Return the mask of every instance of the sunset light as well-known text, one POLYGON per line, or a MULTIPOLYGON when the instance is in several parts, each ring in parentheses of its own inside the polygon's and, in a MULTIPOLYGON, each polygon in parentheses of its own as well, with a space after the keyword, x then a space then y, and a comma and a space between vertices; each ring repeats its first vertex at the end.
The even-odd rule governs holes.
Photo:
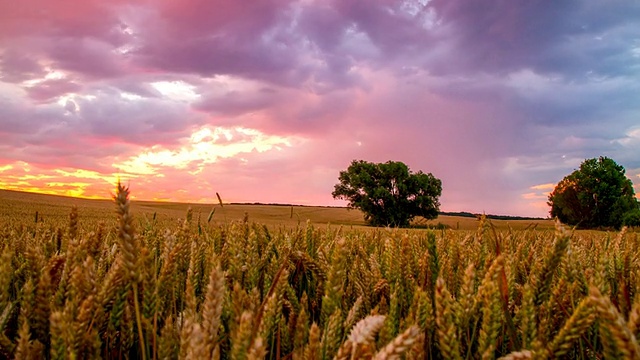
POLYGON ((221 158, 230 158, 253 152, 261 153, 272 150, 281 151, 283 147, 291 147, 291 143, 287 138, 271 135, 266 135, 255 129, 237 128, 212 128, 205 127, 194 132, 185 145, 173 150, 165 149, 155 146, 120 163, 113 163, 114 167, 126 173, 142 175, 162 173, 163 168, 185 169, 190 168, 189 172, 194 175, 202 171, 203 167, 214 163, 221 158))
POLYGON ((0 4, 0 188, 92 198, 109 198, 117 179, 128 181, 136 198, 207 202, 216 191, 235 201, 344 206, 345 202, 332 199, 331 192, 340 172, 355 158, 373 162, 402 161, 416 171, 430 172, 442 180, 441 210, 548 217, 547 197, 557 183, 589 157, 608 156, 622 165, 640 193, 640 116, 638 60, 640 32, 638 7, 623 3, 576 3, 571 6, 495 1, 478 8, 455 1, 420 0, 367 2, 304 0, 233 2, 187 0, 150 2, 86 0, 52 3, 29 0, 0 4))
POLYGON ((389 0, 0 0, 0 359, 363 359, 640 359, 640 1, 389 0))

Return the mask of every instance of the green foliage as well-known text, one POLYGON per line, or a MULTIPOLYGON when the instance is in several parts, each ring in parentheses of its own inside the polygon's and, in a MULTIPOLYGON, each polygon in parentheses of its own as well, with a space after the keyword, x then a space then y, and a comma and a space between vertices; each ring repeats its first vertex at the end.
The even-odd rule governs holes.
POLYGON ((414 217, 421 216, 427 219, 433 219, 437 217, 440 203, 438 199, 442 191, 441 181, 430 173, 426 174, 421 171, 414 173, 402 162, 389 161, 385 163, 375 163, 354 160, 346 171, 341 171, 339 177, 340 184, 336 184, 332 194, 334 198, 347 200, 350 208, 357 208, 364 212, 366 221, 370 224, 376 226, 387 226, 406 227, 414 217))
POLYGON ((622 221, 624 226, 633 227, 640 227, 640 208, 636 208, 626 213, 625 214, 622 221))
POLYGON ((549 196, 548 206, 551 206, 550 215, 558 218, 561 222, 571 225, 576 225, 581 228, 611 227, 618 228, 623 224, 623 215, 637 207, 637 202, 635 198, 632 183, 625 175, 625 169, 610 158, 600 157, 586 160, 581 164, 580 168, 564 178, 549 196))

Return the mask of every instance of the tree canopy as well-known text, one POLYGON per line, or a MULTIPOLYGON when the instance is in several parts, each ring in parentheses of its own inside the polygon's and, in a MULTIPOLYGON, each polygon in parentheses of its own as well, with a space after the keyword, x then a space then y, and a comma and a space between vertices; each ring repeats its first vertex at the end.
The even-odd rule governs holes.
POLYGON ((364 213, 365 219, 369 224, 376 226, 391 226, 402 227, 407 226, 414 217, 421 216, 427 219, 433 219, 437 217, 440 204, 438 199, 442 191, 441 181, 430 173, 426 174, 421 171, 414 173, 402 162, 389 161, 385 163, 373 163, 361 160, 354 160, 347 170, 339 172, 339 183, 335 185, 332 195, 335 198, 347 200, 349 208, 358 208, 364 213))
POLYGON ((561 222, 571 225, 576 225, 581 228, 611 227, 618 228, 623 224, 623 220, 631 212, 637 211, 638 205, 631 180, 626 177, 624 167, 607 157, 600 157, 586 160, 581 164, 579 169, 562 179, 549 196, 548 203, 551 217, 557 217, 561 222))

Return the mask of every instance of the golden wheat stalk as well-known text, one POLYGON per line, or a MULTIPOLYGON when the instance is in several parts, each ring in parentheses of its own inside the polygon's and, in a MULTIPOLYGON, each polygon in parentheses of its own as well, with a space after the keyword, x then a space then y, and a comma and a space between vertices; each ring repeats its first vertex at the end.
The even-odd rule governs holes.
POLYGON ((596 315, 593 311, 591 301, 589 297, 582 300, 577 307, 574 312, 556 336, 549 346, 549 353, 555 357, 560 357, 566 355, 575 341, 581 336, 582 336, 595 320, 596 315))
POLYGON ((521 350, 523 351, 519 351, 513 352, 505 356, 499 358, 499 360, 523 360, 534 359, 536 358, 534 353, 529 350, 521 350))
POLYGON ((132 287, 133 293, 135 311, 135 315, 138 332, 141 354, 142 358, 146 360, 146 344, 144 340, 140 307, 139 303, 138 288, 140 281, 140 272, 137 265, 140 252, 140 248, 134 233, 133 218, 130 211, 129 189, 118 182, 115 196, 116 210, 119 220, 118 234, 120 253, 120 258, 123 265, 125 283, 130 282, 132 287))
POLYGON ((317 324, 314 322, 311 326, 309 333, 309 341, 304 351, 304 360, 317 360, 321 359, 321 349, 320 330, 317 324))
POLYGON ((330 316, 326 326, 323 332, 321 344, 323 358, 332 358, 339 348, 341 344, 342 335, 342 314, 340 309, 336 309, 332 315, 330 316))
POLYGON ((261 337, 258 336, 252 343, 251 346, 248 351, 246 360, 262 360, 266 358, 267 352, 264 342, 261 337))
POLYGON ((254 326, 253 321, 253 317, 251 313, 247 311, 244 311, 241 316, 239 325, 235 335, 231 340, 232 341, 231 358, 234 359, 244 359, 247 355, 251 346, 252 327, 254 326))
POLYGON ((375 337, 384 324, 385 316, 381 315, 371 315, 361 320, 355 325, 344 343, 340 346, 334 359, 350 359, 361 358, 368 349, 374 346, 375 337))
POLYGON ((417 340, 421 333, 419 327, 415 325, 413 325, 399 335, 387 345, 377 353, 374 357, 375 360, 381 360, 386 359, 390 360, 399 359, 414 343, 417 340))
POLYGON ((202 316, 203 320, 203 331, 207 348, 207 352, 210 357, 217 344, 224 299, 226 291, 226 288, 224 282, 224 275, 219 265, 215 264, 212 269, 206 291, 205 299, 203 305, 202 316))
POLYGON ((468 326, 476 306, 475 289, 475 267, 471 262, 465 270, 459 297, 459 306, 458 308, 459 312, 458 317, 461 329, 466 329, 468 326))
POLYGON ((523 348, 529 348, 537 337, 536 309, 534 305, 534 291, 530 284, 525 284, 522 297, 522 302, 518 314, 520 328, 523 348))
POLYGON ((348 340, 355 344, 362 344, 374 341, 375 335, 379 332, 382 327, 384 323, 385 317, 384 315, 371 315, 359 321, 354 327, 348 336, 348 340))
POLYGON ((208 359, 210 355, 208 353, 207 347, 205 341, 206 341, 202 330, 198 323, 193 323, 189 332, 188 342, 185 359, 208 359))
POLYGON ((442 278, 438 278, 436 285, 436 318, 438 342, 439 347, 444 357, 450 359, 461 359, 460 350, 460 344, 457 331, 456 324, 454 304, 451 295, 447 289, 442 278))
POLYGON ((636 295, 628 317, 627 326, 636 337, 637 338, 640 333, 640 296, 636 295))
POLYGON ((535 288, 534 305, 539 306, 543 304, 549 297, 553 277, 563 257, 566 252, 570 242, 572 234, 567 230, 558 222, 556 222, 556 239, 553 250, 548 258, 547 258, 543 268, 538 277, 538 281, 535 288))
POLYGON ((484 306, 482 310, 482 327, 480 328, 480 332, 478 348, 479 353, 481 353, 483 360, 489 359, 493 359, 496 347, 497 347, 497 340, 501 325, 501 319, 502 311, 500 302, 502 301, 498 296, 499 291, 496 282, 490 282, 485 285, 485 291, 484 306))
POLYGON ((635 337, 626 325, 622 317, 608 298, 602 295, 597 287, 591 286, 589 290, 590 299, 594 304, 599 315, 600 333, 603 338, 603 345, 609 348, 608 353, 620 352, 626 359, 636 359, 640 358, 640 349, 635 337))

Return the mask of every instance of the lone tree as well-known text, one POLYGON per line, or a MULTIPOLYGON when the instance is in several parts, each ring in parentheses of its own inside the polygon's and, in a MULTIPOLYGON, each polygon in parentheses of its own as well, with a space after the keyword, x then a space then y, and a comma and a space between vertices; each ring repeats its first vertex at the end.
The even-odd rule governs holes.
POLYGON ((433 219, 437 217, 440 203, 438 199, 442 191, 441 181, 430 173, 426 174, 421 171, 413 174, 405 163, 390 161, 383 163, 375 163, 354 160, 346 171, 341 171, 339 177, 340 184, 336 184, 332 194, 334 198, 347 200, 349 208, 357 208, 364 212, 365 220, 370 224, 376 226, 385 226, 406 227, 414 217, 421 216, 427 219, 433 219))
POLYGON ((587 159, 581 164, 579 169, 562 179, 548 197, 548 205, 551 206, 550 215, 558 218, 561 222, 571 225, 576 225, 581 228, 611 227, 618 228, 623 224, 623 219, 638 209, 638 203, 635 197, 632 183, 625 175, 625 169, 610 158, 604 157, 587 159))

